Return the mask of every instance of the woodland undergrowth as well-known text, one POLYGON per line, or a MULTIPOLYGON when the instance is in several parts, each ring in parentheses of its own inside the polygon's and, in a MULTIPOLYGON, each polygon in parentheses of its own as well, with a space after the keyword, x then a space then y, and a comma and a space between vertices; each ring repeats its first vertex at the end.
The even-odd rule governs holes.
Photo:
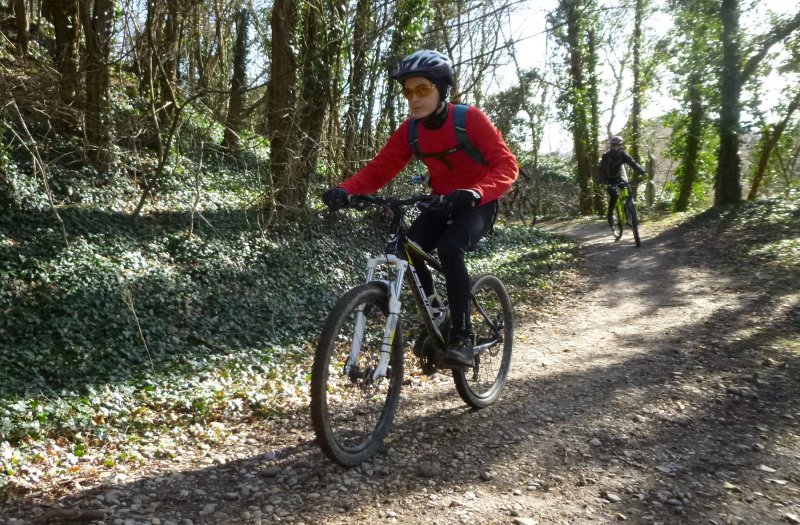
MULTIPOLYGON (((382 215, 355 211, 330 214, 319 205, 302 220, 267 230, 258 227, 258 211, 243 207, 211 206, 202 210, 157 211, 137 217, 91 205, 62 203, 57 208, 68 242, 47 206, 25 206, 0 213, 0 379, 0 492, 32 491, 39 481, 73 475, 95 468, 133 468, 150 458, 169 458, 179 448, 209 445, 230 426, 305 411, 308 375, 315 339, 332 304, 345 289, 362 281, 367 253, 381 249, 386 225, 382 215)), ((472 272, 494 271, 508 282, 520 316, 532 316, 560 293, 578 258, 575 245, 523 225, 500 222, 469 259, 472 272)))

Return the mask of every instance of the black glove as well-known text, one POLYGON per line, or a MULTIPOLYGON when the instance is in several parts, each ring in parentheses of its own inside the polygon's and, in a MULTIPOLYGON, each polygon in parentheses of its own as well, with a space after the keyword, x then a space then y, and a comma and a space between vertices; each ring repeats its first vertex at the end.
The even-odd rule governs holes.
POLYGON ((464 189, 457 189, 445 196, 443 200, 445 207, 452 213, 456 213, 474 206, 480 198, 477 193, 472 190, 464 189))
POLYGON ((325 191, 322 197, 324 204, 326 204, 331 211, 335 211, 348 206, 349 202, 349 194, 343 189, 339 187, 335 187, 325 191))

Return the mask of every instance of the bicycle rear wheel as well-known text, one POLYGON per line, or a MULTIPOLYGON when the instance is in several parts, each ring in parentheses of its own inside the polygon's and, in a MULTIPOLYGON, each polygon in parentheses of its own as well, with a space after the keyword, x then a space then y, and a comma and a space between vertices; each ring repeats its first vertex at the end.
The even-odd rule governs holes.
POLYGON ((614 206, 612 213, 611 231, 616 242, 621 238, 623 231, 623 221, 619 213, 617 206, 614 206))
POLYGON ((530 227, 535 226, 537 219, 535 206, 533 200, 529 197, 525 196, 520 199, 518 207, 523 225, 530 227))
POLYGON ((454 370, 453 375, 457 391, 464 402, 475 408, 483 408, 495 402, 504 387, 510 366, 513 344, 514 327, 513 320, 513 309, 509 295, 502 282, 495 275, 485 274, 475 279, 472 288, 471 320, 474 333, 476 349, 486 348, 477 352, 473 369, 454 370))
POLYGON ((632 229, 636 248, 641 246, 639 231, 638 225, 639 227, 638 215, 635 204, 631 199, 626 204, 626 211, 628 218, 630 224, 632 229))
POLYGON ((379 283, 369 283, 351 289, 337 303, 327 319, 315 353, 311 376, 310 407, 313 426, 319 446, 330 459, 344 467, 353 467, 363 462, 376 452, 381 445, 391 426, 398 403, 403 374, 403 339, 401 326, 399 321, 392 341, 388 376, 374 380, 371 376, 378 363, 388 311, 388 291, 379 283), (365 321, 358 363, 347 373, 344 368, 349 358, 356 325, 358 311, 362 307, 365 321))

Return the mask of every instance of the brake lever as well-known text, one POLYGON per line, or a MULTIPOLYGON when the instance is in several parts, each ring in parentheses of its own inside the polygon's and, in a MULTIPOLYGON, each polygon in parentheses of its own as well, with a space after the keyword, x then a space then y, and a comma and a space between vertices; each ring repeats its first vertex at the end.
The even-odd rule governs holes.
POLYGON ((367 208, 369 204, 368 200, 363 199, 358 195, 352 195, 349 199, 348 208, 356 210, 363 210, 367 208))
POLYGON ((415 205, 418 210, 431 209, 438 208, 442 207, 444 200, 444 195, 430 195, 430 197, 428 200, 420 201, 415 205))

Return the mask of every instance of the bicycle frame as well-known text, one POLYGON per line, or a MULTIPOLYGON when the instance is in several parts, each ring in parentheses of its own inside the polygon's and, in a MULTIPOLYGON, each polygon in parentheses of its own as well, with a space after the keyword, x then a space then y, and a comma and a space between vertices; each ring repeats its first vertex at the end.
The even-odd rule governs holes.
MULTIPOLYGON (((376 202, 386 204, 393 213, 384 255, 370 257, 367 262, 366 283, 379 283, 387 289, 389 300, 389 314, 386 321, 381 346, 379 362, 371 376, 372 381, 388 376, 391 351, 402 307, 401 294, 405 280, 409 275, 412 294, 424 312, 423 320, 428 331, 433 334, 444 344, 445 338, 440 325, 434 321, 432 306, 425 292, 412 261, 412 254, 423 260, 432 270, 442 273, 443 269, 439 262, 416 243, 405 238, 403 230, 404 218, 404 210, 401 205, 424 201, 428 196, 396 201, 385 202, 377 198, 367 199, 366 202, 376 202), (379 266, 394 267, 395 275, 393 280, 373 278, 379 266), (395 255, 401 242, 405 259, 395 255)), ((364 334, 366 320, 362 305, 356 309, 356 323, 349 357, 344 370, 347 375, 357 365, 364 334)), ((495 323, 491 320, 483 307, 473 298, 473 302, 481 316, 494 328, 493 337, 474 346, 474 352, 478 354, 497 343, 502 337, 495 323)))
POLYGON ((627 212, 625 208, 625 204, 631 196, 629 185, 627 181, 622 181, 614 185, 619 189, 619 190, 615 207, 619 217, 622 222, 625 223, 627 222, 627 212))
MULTIPOLYGON (((404 210, 398 205, 388 205, 394 213, 390 227, 385 251, 385 255, 370 257, 367 262, 366 283, 378 282, 387 288, 389 299, 389 314, 386 321, 378 365, 372 373, 372 381, 387 376, 390 355, 402 306, 400 298, 407 271, 413 283, 412 292, 425 313, 423 317, 426 327, 444 342, 444 336, 439 326, 433 319, 432 307, 425 293, 414 266, 411 262, 411 252, 420 257, 434 270, 442 272, 440 263, 415 243, 403 238, 403 230, 404 210), (374 277, 378 266, 393 266, 396 272, 393 280, 376 280, 374 277), (406 259, 394 255, 401 240, 406 259)), ((356 309, 356 324, 349 358, 345 367, 346 375, 357 364, 365 327, 365 318, 362 305, 356 309)), ((416 199, 409 199, 411 203, 416 199)), ((421 197, 417 202, 422 202, 421 197)))

